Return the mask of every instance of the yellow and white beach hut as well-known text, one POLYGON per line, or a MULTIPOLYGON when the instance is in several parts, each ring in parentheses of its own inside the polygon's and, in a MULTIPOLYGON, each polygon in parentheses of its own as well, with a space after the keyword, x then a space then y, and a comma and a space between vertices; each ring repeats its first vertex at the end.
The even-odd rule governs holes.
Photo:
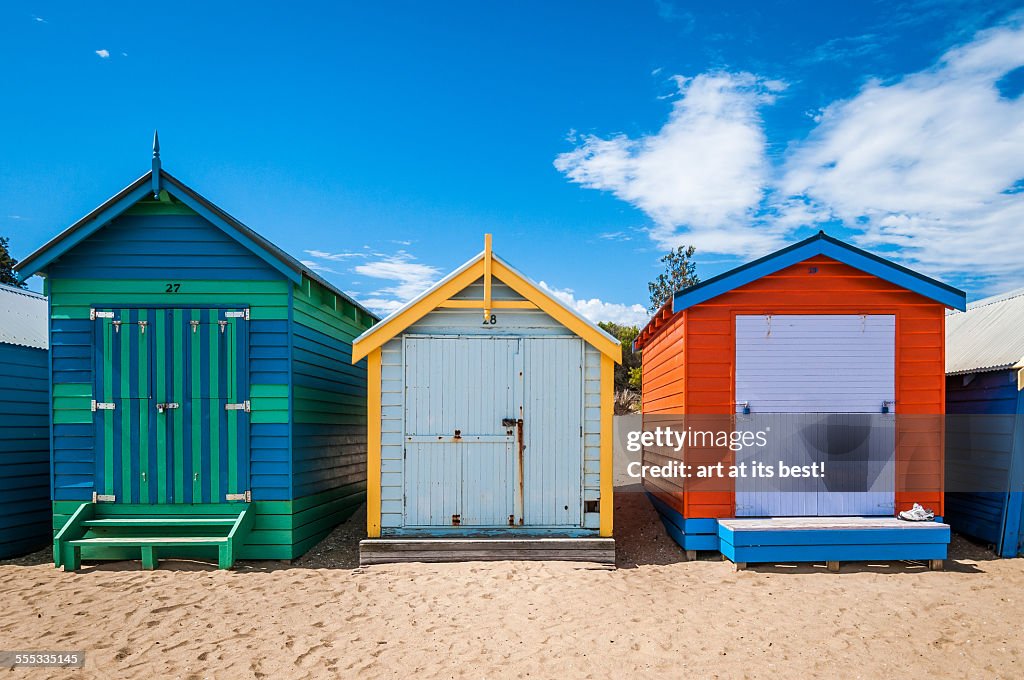
POLYGON ((353 343, 353 362, 368 359, 368 443, 367 540, 361 544, 361 562, 526 558, 613 562, 612 515, 612 429, 614 364, 621 361, 621 343, 492 253, 488 234, 484 250, 411 302, 359 336, 353 343))

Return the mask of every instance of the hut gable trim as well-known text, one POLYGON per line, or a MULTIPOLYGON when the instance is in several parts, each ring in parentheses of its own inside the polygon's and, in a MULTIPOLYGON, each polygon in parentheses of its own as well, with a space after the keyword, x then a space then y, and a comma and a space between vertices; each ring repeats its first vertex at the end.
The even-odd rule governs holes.
MULTIPOLYGON (((621 344, 617 340, 545 291, 495 255, 488 258, 486 249, 464 264, 419 296, 358 337, 353 343, 352 361, 356 362, 369 355, 434 310, 448 306, 463 307, 468 304, 479 305, 477 301, 456 300, 455 296, 485 275, 485 264, 490 258, 491 274, 519 294, 529 303, 550 316, 616 363, 621 363, 621 344)), ((494 309, 506 305, 521 306, 517 301, 503 302, 496 299, 491 302, 494 309)))
POLYGON ((966 294, 960 290, 827 235, 823 231, 814 236, 685 289, 677 291, 673 299, 673 309, 676 313, 818 255, 826 256, 954 309, 963 310, 966 305, 966 294))
MULTIPOLYGON (((376 321, 378 316, 288 254, 165 171, 159 170, 160 188, 221 230, 296 285, 302 286, 304 277, 323 286, 339 297, 347 301, 376 321)), ((56 260, 90 237, 141 200, 152 194, 153 172, 149 171, 18 263, 17 268, 23 280, 42 272, 56 260)))

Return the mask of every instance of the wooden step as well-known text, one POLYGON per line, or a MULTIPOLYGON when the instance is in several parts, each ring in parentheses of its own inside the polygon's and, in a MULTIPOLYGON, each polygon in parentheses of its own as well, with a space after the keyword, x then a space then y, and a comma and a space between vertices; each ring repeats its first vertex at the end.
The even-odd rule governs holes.
POLYGON ((107 518, 89 520, 82 522, 82 526, 91 528, 114 527, 185 527, 208 526, 222 526, 231 527, 238 517, 199 518, 189 517, 109 517, 107 518))
POLYGON ((219 568, 229 569, 252 528, 255 516, 249 504, 234 504, 220 512, 205 512, 193 515, 173 514, 161 509, 147 515, 144 508, 136 506, 101 507, 94 503, 82 503, 53 538, 55 566, 62 566, 67 571, 75 571, 81 567, 82 548, 89 549, 90 559, 108 548, 138 548, 145 569, 157 568, 158 556, 174 556, 174 548, 216 547, 219 568), (217 526, 227 529, 221 534, 207 535, 217 526))
POLYGON ((162 536, 160 537, 101 537, 85 538, 67 541, 68 544, 80 546, 101 545, 108 547, 139 547, 147 545, 161 545, 166 547, 179 546, 208 545, 219 545, 227 542, 228 538, 216 536, 206 537, 184 536, 174 537, 162 536))
POLYGON ((360 565, 367 565, 403 562, 443 562, 521 560, 540 561, 544 560, 590 562, 612 566, 615 562, 614 538, 526 538, 504 539, 480 538, 382 538, 378 539, 366 539, 360 542, 360 565))

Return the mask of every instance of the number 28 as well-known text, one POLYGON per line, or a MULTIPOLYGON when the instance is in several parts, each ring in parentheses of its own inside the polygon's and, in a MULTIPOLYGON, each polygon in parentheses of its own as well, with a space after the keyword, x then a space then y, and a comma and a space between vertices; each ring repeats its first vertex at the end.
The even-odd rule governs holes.
POLYGON ((483 319, 483 325, 496 325, 497 319, 495 314, 491 314, 488 318, 483 319))

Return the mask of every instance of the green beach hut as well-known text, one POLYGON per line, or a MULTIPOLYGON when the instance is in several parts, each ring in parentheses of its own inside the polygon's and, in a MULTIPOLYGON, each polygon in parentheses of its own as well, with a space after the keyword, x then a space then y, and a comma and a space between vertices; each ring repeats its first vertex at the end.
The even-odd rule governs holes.
POLYGON ((50 471, 56 565, 75 570, 83 559, 139 559, 151 569, 160 557, 216 558, 223 569, 238 559, 293 559, 306 551, 362 504, 365 494, 366 422, 366 367, 351 363, 351 341, 377 321, 377 316, 160 167, 159 144, 155 137, 152 169, 19 263, 21 276, 42 275, 50 302, 49 318, 52 419, 50 471))

